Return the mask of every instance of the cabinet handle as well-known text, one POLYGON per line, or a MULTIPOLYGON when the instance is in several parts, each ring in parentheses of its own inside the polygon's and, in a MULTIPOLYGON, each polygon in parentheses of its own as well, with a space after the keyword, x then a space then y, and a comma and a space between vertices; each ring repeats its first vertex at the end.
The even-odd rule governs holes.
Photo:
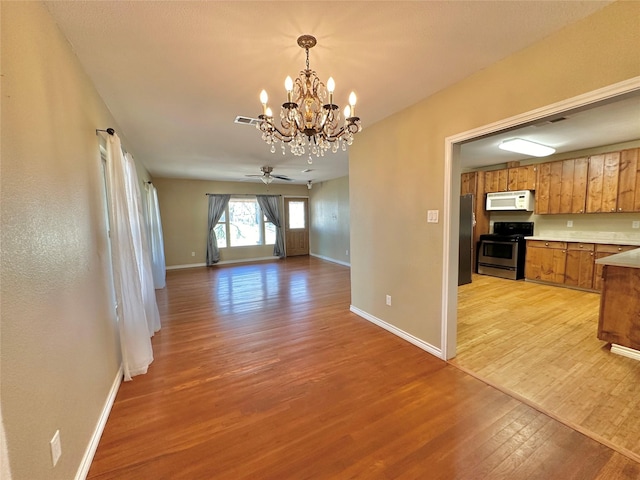
POLYGON ((615 208, 613 208, 612 207, 611 212, 614 212, 615 210, 615 208))
POLYGON ((582 243, 580 246, 579 244, 579 248, 583 248, 583 247, 582 243))
POLYGON ((562 253, 566 253, 566 250, 562 250, 562 253))
POLYGON ((579 213, 583 213, 583 209, 581 209, 580 208, 579 213))
POLYGON ((593 256, 595 254, 591 253, 590 252, 590 256, 593 256))
POLYGON ((619 206, 618 211, 622 211, 622 208, 620 207, 619 206))
POLYGON ((618 251, 622 251, 622 248, 620 247, 618 247, 618 251))
POLYGON ((549 243, 547 242, 545 242, 545 246, 549 246, 549 243))

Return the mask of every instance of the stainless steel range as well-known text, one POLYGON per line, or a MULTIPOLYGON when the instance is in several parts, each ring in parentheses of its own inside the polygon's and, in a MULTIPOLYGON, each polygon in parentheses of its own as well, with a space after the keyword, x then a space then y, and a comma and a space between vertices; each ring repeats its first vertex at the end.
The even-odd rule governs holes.
POLYGON ((478 245, 477 268, 477 273, 515 280, 524 278, 526 247, 525 236, 533 236, 534 222, 494 222, 494 233, 481 235, 478 245))

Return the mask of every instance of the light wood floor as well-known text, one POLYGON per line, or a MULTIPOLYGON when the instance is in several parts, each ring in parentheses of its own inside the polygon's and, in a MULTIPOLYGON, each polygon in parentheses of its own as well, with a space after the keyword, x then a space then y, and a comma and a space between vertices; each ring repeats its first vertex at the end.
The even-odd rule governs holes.
POLYGON ((640 465, 530 407, 349 312, 349 269, 311 256, 257 264, 169 271, 166 290, 157 293, 163 328, 153 339, 155 359, 147 374, 121 386, 89 473, 89 479, 190 479, 424 479, 638 479, 640 465))
POLYGON ((596 438, 629 452, 632 457, 640 460, 640 362, 611 353, 607 344, 596 338, 599 309, 599 294, 579 291, 521 281, 516 282, 483 275, 474 275, 472 283, 459 287, 458 306, 458 341, 457 356, 452 363, 474 373, 479 377, 508 390, 540 407, 545 411, 596 438))

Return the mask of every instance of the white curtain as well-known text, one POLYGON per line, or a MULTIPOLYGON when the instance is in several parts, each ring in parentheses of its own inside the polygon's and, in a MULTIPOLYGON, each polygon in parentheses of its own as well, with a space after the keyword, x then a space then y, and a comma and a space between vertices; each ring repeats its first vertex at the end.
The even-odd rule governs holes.
POLYGON ((147 217, 149 228, 152 269, 154 285, 155 289, 161 289, 165 287, 166 283, 166 269, 163 240, 163 234, 157 192, 156 188, 151 184, 147 184, 147 208, 148 213, 147 217))
POLYGON ((142 206, 138 181, 134 163, 131 157, 123 154, 119 138, 114 134, 107 139, 107 170, 111 224, 112 259, 122 355, 125 380, 130 380, 133 376, 145 373, 153 360, 153 355, 150 338, 154 332, 160 329, 160 321, 155 296, 146 230, 143 226, 142 206))
POLYGON ((3 420, 0 406, 0 479, 5 480, 11 480, 12 475, 9 463, 9 459, 3 420))

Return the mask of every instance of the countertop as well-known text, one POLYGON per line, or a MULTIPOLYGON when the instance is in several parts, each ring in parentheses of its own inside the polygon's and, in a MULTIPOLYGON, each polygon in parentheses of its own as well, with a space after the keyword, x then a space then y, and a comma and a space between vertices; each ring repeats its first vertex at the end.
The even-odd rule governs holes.
POLYGON ((640 247, 640 236, 632 235, 622 235, 612 232, 577 232, 573 233, 557 232, 550 232, 548 233, 525 237, 526 240, 555 241, 582 243, 592 243, 618 245, 627 245, 640 247))
POLYGON ((632 268, 640 268, 640 248, 616 254, 596 260, 596 264, 615 266, 625 267, 632 268))

